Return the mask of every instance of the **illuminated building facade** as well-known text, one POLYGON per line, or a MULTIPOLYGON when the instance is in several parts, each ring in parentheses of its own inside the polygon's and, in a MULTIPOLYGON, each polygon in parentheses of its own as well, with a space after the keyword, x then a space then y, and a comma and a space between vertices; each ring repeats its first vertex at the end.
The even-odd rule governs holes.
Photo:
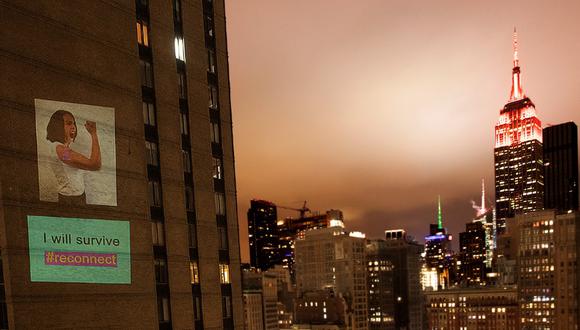
POLYGON ((576 124, 571 122, 561 124, 547 127, 543 131, 543 146, 545 170, 544 175, 545 184, 544 203, 545 209, 555 209, 560 213, 579 209, 579 186, 578 163, 578 132, 576 124))
POLYGON ((426 292, 426 306, 429 329, 456 329, 460 330, 479 329, 494 330, 498 329, 515 330, 522 329, 518 321, 519 317, 518 307, 518 293, 515 286, 507 287, 458 288, 439 291, 426 292))
POLYGON ((1 49, 0 130, 0 222, 4 308, 0 310, 0 329, 244 329, 240 264, 228 58, 224 1, 155 1, 1 1, 1 49), (58 252, 58 260, 48 258, 58 252))
POLYGON ((427 271, 435 270, 437 271, 438 279, 437 289, 448 288, 451 283, 450 275, 451 261, 451 253, 452 255, 451 244, 452 236, 448 234, 443 226, 440 197, 438 203, 437 224, 430 224, 430 228, 429 235, 425 237, 425 243, 424 260, 427 271))
POLYGON ((369 320, 369 329, 395 329, 395 312, 396 298, 394 294, 394 266, 389 255, 386 252, 386 245, 384 240, 369 240, 366 245, 367 265, 368 310, 369 320))
POLYGON ((543 193, 544 189, 543 172, 542 129, 540 120, 537 116, 535 106, 529 98, 525 96, 522 89, 519 62, 517 48, 517 39, 514 31, 514 55, 512 75, 512 86, 509 101, 500 111, 499 119, 495 127, 495 147, 494 151, 495 169, 495 187, 496 209, 499 232, 503 232, 505 228, 505 220, 512 217, 516 214, 530 212, 543 209, 543 193))
POLYGON ((303 238, 298 238, 295 243, 296 261, 295 275, 296 279, 297 297, 301 298, 309 292, 330 291, 336 296, 343 296, 348 306, 350 325, 352 329, 368 329, 368 314, 365 253, 365 235, 357 232, 347 232, 340 226, 326 228, 306 231, 303 238))
POLYGON ((296 239, 303 238, 306 231, 316 229, 331 227, 335 226, 344 227, 343 213, 339 210, 329 210, 323 214, 316 214, 299 218, 288 218, 278 221, 279 245, 278 255, 280 256, 280 264, 281 264, 290 270, 292 278, 294 278, 294 244, 296 239))
MULTIPOLYGON (((406 236, 405 230, 398 229, 385 231, 385 240, 370 241, 367 245, 367 253, 374 254, 372 267, 379 280, 376 284, 379 289, 384 291, 384 295, 388 296, 389 287, 381 282, 380 276, 384 277, 385 281, 389 283, 388 265, 392 264, 392 298, 390 302, 376 296, 372 302, 372 295, 369 291, 369 314, 371 328, 382 329, 391 325, 388 313, 393 305, 394 329, 422 329, 424 321, 424 307, 420 276, 421 264, 421 255, 424 247, 406 236), (379 266, 378 272, 375 271, 374 261, 383 262, 385 267, 382 271, 379 266), (376 313, 374 323, 372 312, 377 313, 380 309, 383 324, 378 322, 376 313)), ((369 290, 371 290, 371 278, 369 273, 369 290)))
POLYGON ((344 298, 340 295, 336 295, 331 291, 319 290, 321 291, 308 292, 297 298, 295 303, 296 307, 296 319, 294 328, 304 329, 308 329, 312 326, 317 326, 322 327, 326 325, 330 326, 334 326, 339 329, 352 329, 351 323, 352 319, 349 320, 348 305, 344 298))
POLYGON ((573 329, 578 320, 578 273, 577 258, 578 252, 577 235, 580 224, 580 216, 578 212, 559 215, 553 210, 546 210, 515 216, 513 227, 509 223, 508 229, 512 234, 516 245, 517 255, 518 292, 520 307, 520 324, 522 328, 540 328, 573 329))
POLYGON ((250 207, 247 212, 250 253, 250 265, 255 268, 264 271, 272 267, 279 262, 278 245, 279 247, 279 237, 277 223, 277 207, 272 203, 267 201, 254 199, 250 203, 250 207))

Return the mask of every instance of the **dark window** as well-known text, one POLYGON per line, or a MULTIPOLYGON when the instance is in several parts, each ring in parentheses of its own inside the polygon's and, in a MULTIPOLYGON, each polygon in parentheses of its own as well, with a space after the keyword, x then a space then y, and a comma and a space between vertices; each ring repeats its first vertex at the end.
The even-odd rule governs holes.
MULTIPOLYGON (((186 77, 187 76, 183 73, 179 72, 178 75, 178 79, 179 97, 182 99, 186 99, 187 97, 186 77)), ((177 46, 178 48, 177 40, 176 43, 176 48, 177 46)), ((177 54, 177 48, 176 49, 176 56, 177 54)), ((182 59, 180 58, 178 57, 178 59, 182 59)))
POLYGON ((202 315, 201 306, 201 297, 197 296, 194 296, 193 299, 194 320, 197 321, 201 320, 202 315))
POLYGON ((142 102, 143 112, 144 123, 148 125, 154 126, 156 125, 155 116, 155 109, 154 104, 146 102, 142 102))
POLYGON ((220 132, 219 125, 220 124, 211 122, 210 125, 211 138, 211 142, 220 144, 220 132))
POLYGON ((160 222, 155 222, 155 221, 151 223, 152 225, 152 239, 153 245, 158 246, 163 246, 165 245, 164 232, 164 223, 160 222))
POLYGON ((158 181, 149 181, 149 202, 151 206, 162 206, 162 202, 160 184, 158 181))
POLYGON ((185 194, 186 210, 188 211, 192 211, 195 209, 194 204, 194 199, 193 190, 191 187, 187 186, 185 188, 185 194))
POLYGON ((225 205, 225 197, 223 193, 215 193, 214 195, 215 207, 216 215, 224 215, 226 214, 225 205))
POLYGON ((222 226, 217 226, 218 230, 219 248, 221 250, 228 250, 228 241, 227 228, 222 226))
POLYGON ((152 67, 150 62, 144 60, 140 60, 140 70, 141 84, 146 87, 153 88, 153 76, 152 67))
POLYGON ((192 171, 192 167, 190 155, 190 152, 185 150, 182 150, 182 159, 183 169, 185 173, 191 173, 192 171))
POLYGON ((222 308, 223 318, 231 318, 232 316, 231 297, 229 296, 222 296, 222 308))
POLYGON ((198 247, 197 246, 197 240, 196 225, 193 223, 188 223, 188 233, 189 243, 189 247, 194 248, 198 247))
POLYGON ((159 322, 169 322, 171 318, 170 317, 170 305, 168 297, 158 297, 158 312, 159 322))
POLYGON ((157 144, 153 142, 145 141, 145 143, 147 154, 147 163, 148 165, 157 166, 159 165, 158 153, 158 149, 157 144))
POLYGON ((168 281, 167 265, 165 260, 163 259, 155 259, 154 261, 155 265, 155 269, 156 283, 162 284, 166 284, 168 281))
POLYGON ((174 7, 173 5, 174 11, 174 21, 176 22, 180 22, 181 20, 181 1, 179 0, 174 0, 174 7))

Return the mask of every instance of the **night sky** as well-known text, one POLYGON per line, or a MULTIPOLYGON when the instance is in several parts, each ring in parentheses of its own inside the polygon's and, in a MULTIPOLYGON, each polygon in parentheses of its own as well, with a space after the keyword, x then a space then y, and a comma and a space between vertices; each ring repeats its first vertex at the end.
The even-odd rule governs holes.
MULTIPOLYGON (((236 172, 242 261, 247 261, 247 209, 252 198, 267 199, 279 204, 299 208, 306 199, 309 208, 323 212, 334 207, 344 212, 347 229, 364 231, 368 237, 382 237, 384 229, 404 228, 422 243, 430 224, 436 221, 437 194, 441 194, 444 224, 455 237, 474 216, 471 200, 479 202, 481 179, 485 178, 488 201, 494 201, 493 160, 494 127, 500 110, 509 98, 513 51, 512 45, 513 29, 517 27, 524 93, 534 102, 543 126, 569 121, 580 121, 580 1, 371 1, 303 0, 281 1, 226 0, 226 10, 236 165, 236 172)), ((280 214, 298 216, 297 212, 284 211, 280 214)))

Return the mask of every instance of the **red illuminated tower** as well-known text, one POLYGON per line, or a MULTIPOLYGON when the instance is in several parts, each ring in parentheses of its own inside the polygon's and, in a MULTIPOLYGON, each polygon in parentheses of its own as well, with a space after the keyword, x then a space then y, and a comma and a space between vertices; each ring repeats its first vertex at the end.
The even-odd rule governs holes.
POLYGON ((505 225, 505 219, 512 217, 516 214, 529 212, 543 209, 543 184, 542 135, 541 120, 537 117, 535 107, 531 100, 524 94, 522 88, 517 45, 517 35, 514 28, 514 54, 512 76, 512 86, 509 101, 500 111, 499 120, 495 127, 495 147, 494 151, 495 167, 495 185, 498 232, 503 232, 505 225))

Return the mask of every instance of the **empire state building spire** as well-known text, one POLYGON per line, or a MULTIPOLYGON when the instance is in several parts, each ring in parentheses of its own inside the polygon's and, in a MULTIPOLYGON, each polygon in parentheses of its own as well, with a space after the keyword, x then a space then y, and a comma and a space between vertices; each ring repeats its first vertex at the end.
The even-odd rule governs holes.
POLYGON ((510 96, 510 102, 518 100, 524 97, 521 84, 520 69, 519 64, 518 51, 517 32, 514 26, 513 42, 513 46, 514 56, 513 60, 512 81, 512 86, 510 96))

